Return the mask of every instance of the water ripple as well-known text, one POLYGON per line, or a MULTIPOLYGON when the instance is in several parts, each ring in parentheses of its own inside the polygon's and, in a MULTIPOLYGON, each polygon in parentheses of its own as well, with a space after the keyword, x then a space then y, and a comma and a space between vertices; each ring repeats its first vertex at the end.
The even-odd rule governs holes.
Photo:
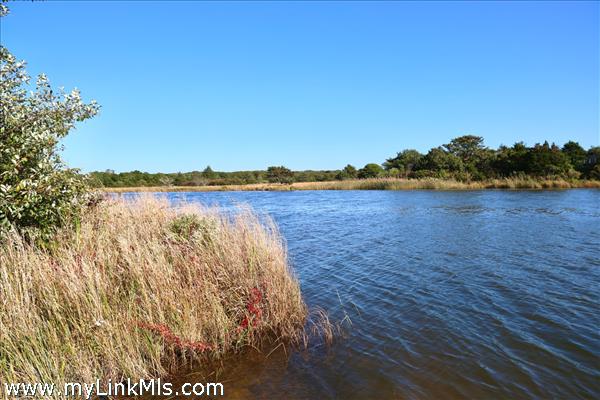
POLYGON ((263 193, 177 193, 179 199, 222 205, 234 211, 235 204, 246 203, 276 219, 287 242, 291 262, 297 270, 307 303, 327 308, 335 320, 349 316, 353 323, 342 340, 338 340, 331 349, 312 348, 309 355, 295 355, 277 368, 269 359, 261 361, 269 372, 256 377, 262 384, 243 387, 254 398, 280 397, 285 392, 288 398, 320 398, 499 399, 600 398, 600 190, 571 190, 559 191, 386 192, 374 191, 263 193))

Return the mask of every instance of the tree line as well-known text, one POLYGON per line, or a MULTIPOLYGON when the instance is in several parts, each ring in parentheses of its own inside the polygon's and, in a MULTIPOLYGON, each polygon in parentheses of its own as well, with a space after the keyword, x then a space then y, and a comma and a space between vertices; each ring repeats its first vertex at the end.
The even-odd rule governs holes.
POLYGON ((449 143, 431 149, 424 154, 414 149, 403 150, 381 163, 369 163, 361 168, 348 164, 342 170, 320 170, 293 171, 283 166, 272 166, 264 170, 225 172, 214 171, 210 166, 201 171, 169 173, 150 173, 138 171, 116 173, 110 170, 102 172, 93 172, 89 174, 92 185, 99 187, 187 186, 199 186, 238 185, 260 183, 278 183, 311 182, 354 179, 381 178, 405 178, 410 179, 429 178, 450 179, 466 181, 516 177, 520 177, 600 180, 600 146, 592 147, 586 150, 576 142, 570 141, 560 147, 553 143, 538 143, 530 147, 521 142, 493 149, 484 145, 484 140, 481 136, 465 135, 452 139, 449 143))

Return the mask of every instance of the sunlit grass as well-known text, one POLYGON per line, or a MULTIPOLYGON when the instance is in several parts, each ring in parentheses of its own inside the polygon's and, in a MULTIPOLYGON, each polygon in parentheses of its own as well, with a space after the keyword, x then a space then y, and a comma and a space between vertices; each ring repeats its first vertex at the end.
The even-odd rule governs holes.
POLYGON ((306 341, 304 326, 307 319, 307 309, 302 299, 298 282, 288 266, 285 246, 274 224, 260 220, 249 210, 240 210, 234 215, 224 216, 217 210, 188 205, 175 209, 164 200, 144 196, 130 202, 115 200, 103 202, 85 214, 76 232, 65 230, 44 250, 29 244, 16 235, 5 237, 0 247, 0 382, 93 382, 97 379, 143 378, 160 376, 193 360, 200 361, 236 351, 246 346, 259 346, 263 342, 302 343, 306 341))

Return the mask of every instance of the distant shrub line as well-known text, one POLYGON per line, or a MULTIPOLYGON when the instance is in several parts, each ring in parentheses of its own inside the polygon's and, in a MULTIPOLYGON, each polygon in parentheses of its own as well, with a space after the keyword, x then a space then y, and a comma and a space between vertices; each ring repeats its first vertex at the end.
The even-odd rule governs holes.
POLYGON ((283 166, 273 166, 265 170, 226 172, 215 171, 209 166, 202 171, 167 173, 150 173, 138 171, 116 173, 110 170, 102 172, 93 172, 88 175, 93 186, 110 188, 125 187, 213 186, 261 184, 266 183, 321 182, 377 178, 396 178, 417 179, 432 178, 465 182, 510 178, 525 180, 551 179, 572 181, 581 179, 590 180, 600 180, 600 146, 592 147, 586 150, 576 142, 570 140, 561 147, 546 142, 529 147, 522 142, 516 143, 512 146, 500 146, 497 150, 484 146, 482 136, 466 135, 453 139, 447 144, 433 148, 424 154, 412 149, 403 150, 381 164, 370 163, 359 169, 349 164, 340 170, 307 171, 293 171, 283 166))

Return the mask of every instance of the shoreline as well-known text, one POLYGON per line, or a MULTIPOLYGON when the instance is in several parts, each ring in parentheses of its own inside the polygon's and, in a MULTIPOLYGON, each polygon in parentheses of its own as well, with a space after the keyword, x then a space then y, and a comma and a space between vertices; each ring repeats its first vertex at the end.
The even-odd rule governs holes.
POLYGON ((415 179, 384 178, 380 179, 374 179, 310 182, 295 182, 290 184, 280 183, 263 183, 239 185, 169 186, 123 187, 106 187, 97 189, 106 192, 120 193, 133 192, 203 192, 226 191, 291 191, 314 190, 468 190, 501 189, 513 190, 526 189, 538 190, 549 189, 600 188, 600 181, 596 180, 533 179, 529 178, 508 178, 479 181, 463 182, 453 180, 433 179, 415 179))
POLYGON ((99 203, 83 212, 76 232, 69 225, 58 230, 52 240, 52 251, 31 244, 19 234, 9 234, 0 245, 0 290, 11 300, 0 305, 0 334, 11 332, 0 343, 0 377, 3 382, 37 382, 42 378, 61 387, 68 382, 120 381, 125 377, 163 378, 192 365, 204 365, 207 361, 235 355, 248 348, 258 349, 265 344, 276 346, 303 346, 313 328, 332 335, 324 313, 311 316, 302 296, 299 282, 288 260, 285 244, 273 222, 259 219, 250 209, 243 210, 232 219, 197 204, 173 209, 166 200, 147 195, 132 201, 116 199, 99 203))

